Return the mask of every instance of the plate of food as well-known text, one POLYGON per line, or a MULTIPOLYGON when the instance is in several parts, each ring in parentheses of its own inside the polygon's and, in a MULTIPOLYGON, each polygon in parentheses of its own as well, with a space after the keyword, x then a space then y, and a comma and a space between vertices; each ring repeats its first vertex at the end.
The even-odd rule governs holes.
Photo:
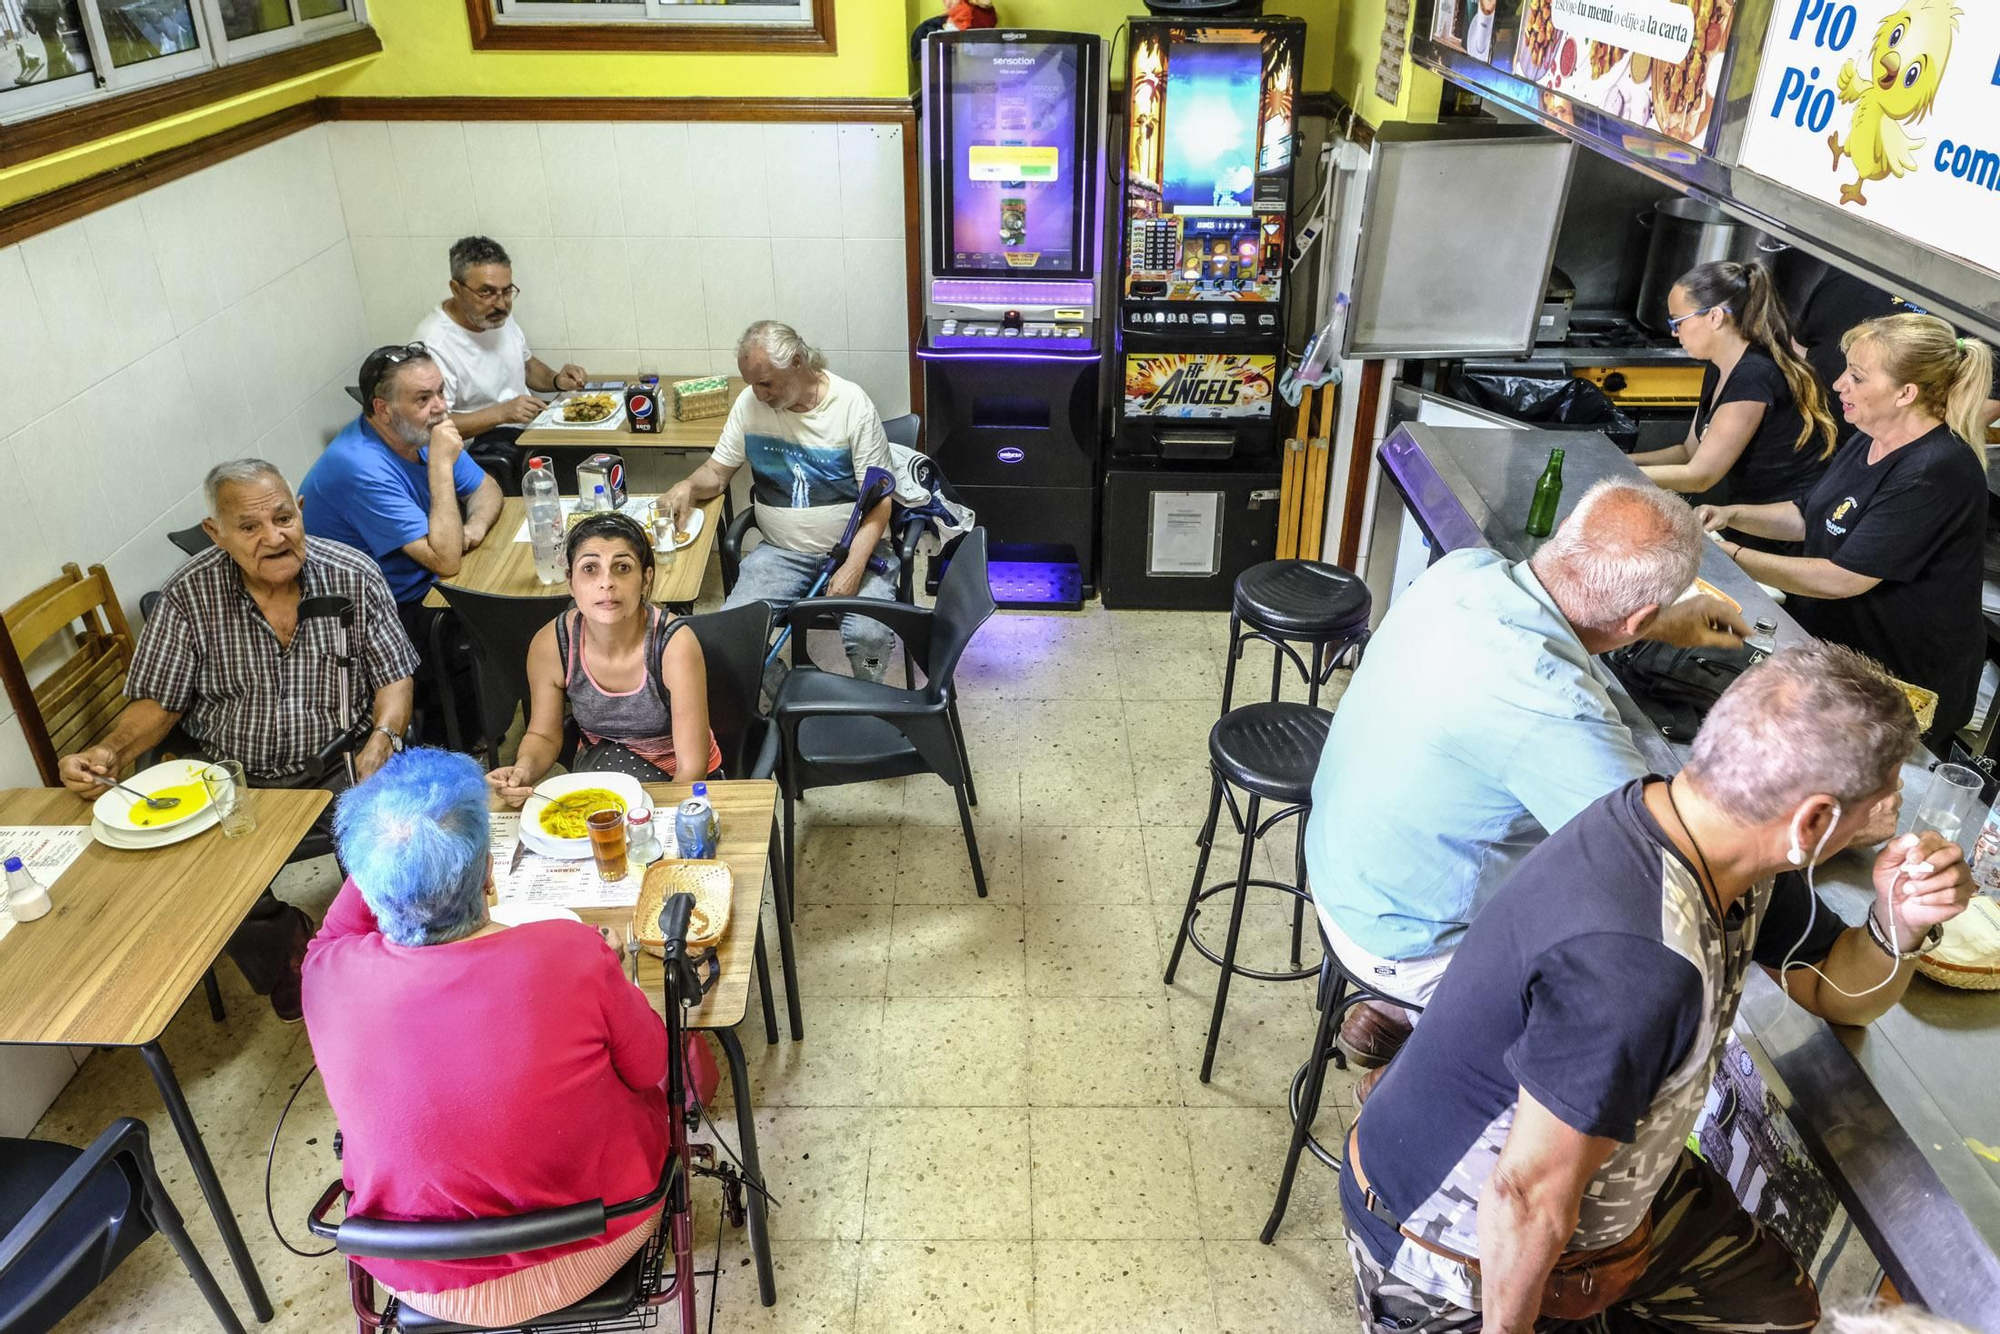
POLYGON ((625 409, 620 395, 608 392, 591 391, 570 393, 551 404, 537 421, 535 426, 571 429, 613 429, 625 419, 625 409))
POLYGON ((530 850, 552 857, 574 860, 592 855, 586 822, 592 811, 615 808, 622 815, 633 809, 650 809, 650 803, 641 785, 631 777, 613 772, 589 772, 560 775, 542 782, 522 806, 519 830, 521 839, 530 850))
POLYGON ((210 825, 216 821, 202 777, 206 764, 193 760, 170 760, 151 767, 123 781, 123 788, 110 788, 93 802, 94 819, 112 832, 138 836, 145 846, 157 845, 164 835, 204 815, 210 825), (176 800, 168 809, 154 809, 133 793, 176 800))
POLYGON ((680 550, 692 544, 702 531, 706 518, 706 512, 700 506, 692 506, 681 521, 684 526, 668 533, 664 530, 665 526, 655 523, 655 550, 662 553, 680 550))

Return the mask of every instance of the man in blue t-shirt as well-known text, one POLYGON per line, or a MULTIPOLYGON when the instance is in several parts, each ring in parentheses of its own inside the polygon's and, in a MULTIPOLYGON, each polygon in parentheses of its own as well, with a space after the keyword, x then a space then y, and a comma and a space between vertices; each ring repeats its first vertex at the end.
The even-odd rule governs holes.
POLYGON ((1612 1308, 1631 1318, 1608 1326, 1739 1331, 1810 1330, 1819 1316, 1816 1292, 1797 1259, 1738 1204, 1728 1184, 1684 1146, 1712 1078, 1751 964, 1763 967, 1802 1008, 1832 1023, 1865 1025, 1896 1003, 1943 924, 1963 911, 1972 886, 1960 849, 1933 832, 1894 838, 1874 861, 1876 896, 1864 925, 1849 927, 1813 894, 1807 868, 1855 843, 1881 802, 1893 802, 1901 762, 1916 746, 1916 724, 1902 692, 1874 662, 1843 646, 1818 643, 1788 650, 1740 676, 1712 709, 1678 778, 1633 780, 1587 808, 1529 854, 1470 926, 1417 1029, 1373 1093, 1349 1137, 1340 1190, 1363 1329, 1404 1334, 1530 1331, 1539 1318, 1583 1319, 1612 1308))
MULTIPOLYGON (((457 575, 466 554, 485 540, 501 509, 500 486, 463 452, 463 440, 449 417, 442 372, 422 344, 377 348, 362 363, 359 384, 365 407, 362 415, 339 433, 306 476, 298 492, 307 534, 363 550, 379 564, 406 631, 421 654, 429 650, 432 621, 441 613, 423 602, 438 578, 457 575)), ((436 737, 436 664, 426 663, 417 680, 430 736, 436 737)))

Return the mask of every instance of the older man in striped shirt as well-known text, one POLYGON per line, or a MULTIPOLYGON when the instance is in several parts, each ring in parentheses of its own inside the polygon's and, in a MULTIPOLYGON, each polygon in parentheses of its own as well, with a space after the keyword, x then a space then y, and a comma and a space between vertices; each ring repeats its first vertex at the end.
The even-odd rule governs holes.
MULTIPOLYGON (((335 627, 330 618, 300 618, 300 606, 309 597, 346 598, 355 610, 347 645, 357 664, 352 699, 368 699, 370 730, 355 752, 355 773, 366 778, 400 747, 411 713, 416 653, 402 627, 382 573, 369 556, 337 543, 306 536, 290 486, 273 464, 251 458, 216 466, 205 480, 210 516, 202 525, 217 546, 192 558, 171 576, 141 634, 126 687, 129 703, 103 742, 61 760, 63 783, 80 796, 95 799, 107 781, 181 728, 208 757, 239 759, 256 787, 344 786, 344 768, 322 772, 316 761, 343 738, 358 739, 359 723, 341 715, 335 627)), ((230 943, 230 952, 255 990, 270 997, 281 1018, 294 1022, 299 1015, 298 968, 311 925, 303 912, 265 893, 230 943)))

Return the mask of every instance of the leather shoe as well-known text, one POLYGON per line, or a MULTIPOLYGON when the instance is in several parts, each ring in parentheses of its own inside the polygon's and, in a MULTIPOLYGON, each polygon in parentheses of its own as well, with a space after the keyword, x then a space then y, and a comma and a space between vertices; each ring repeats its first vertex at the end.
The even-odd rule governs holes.
POLYGON ((1386 1073, 1389 1065, 1385 1064, 1367 1071, 1353 1086, 1353 1100, 1357 1110, 1361 1108, 1386 1073))
POLYGON ((1337 1046, 1350 1063, 1365 1069, 1371 1069, 1383 1065, 1394 1056, 1410 1036, 1413 1027, 1400 1008, 1371 1001, 1365 1001, 1349 1010, 1338 1035, 1337 1046))

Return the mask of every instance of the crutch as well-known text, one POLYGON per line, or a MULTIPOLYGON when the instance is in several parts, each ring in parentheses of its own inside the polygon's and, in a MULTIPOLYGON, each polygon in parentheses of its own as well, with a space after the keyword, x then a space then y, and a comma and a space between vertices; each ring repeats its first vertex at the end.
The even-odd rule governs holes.
POLYGON ((297 618, 301 625, 310 619, 333 618, 335 625, 335 650, 329 656, 338 674, 338 718, 341 725, 339 733, 314 761, 315 778, 323 779, 333 762, 334 753, 338 751, 347 783, 351 786, 356 780, 354 765, 354 743, 359 722, 353 714, 352 672, 357 662, 350 643, 355 614, 353 599, 338 595, 323 595, 304 599, 299 604, 297 618))
MULTIPOLYGON (((897 485, 893 476, 886 468, 870 467, 864 474, 860 492, 841 538, 825 558, 816 579, 798 601, 808 600, 818 595, 834 572, 846 559, 855 536, 866 515, 885 498, 894 494, 897 485)), ((792 634, 793 626, 788 621, 765 656, 765 666, 769 667, 792 634)), ((870 557, 870 567, 880 573, 886 571, 887 565, 878 557, 870 557)))

